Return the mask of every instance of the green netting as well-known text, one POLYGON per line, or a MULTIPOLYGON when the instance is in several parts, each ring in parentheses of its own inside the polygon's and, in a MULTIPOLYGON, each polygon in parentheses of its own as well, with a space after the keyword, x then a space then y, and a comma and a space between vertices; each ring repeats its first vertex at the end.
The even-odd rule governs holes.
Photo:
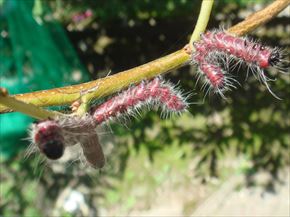
MULTIPOLYGON (((6 87, 11 94, 22 93, 66 85, 88 80, 88 74, 81 64, 63 29, 54 19, 44 1, 36 0, 0 0, 0 86, 6 87)), ((21 140, 25 135, 27 127, 31 120, 30 118, 24 115, 16 113, 10 114, 0 115, 0 132, 1 154, 8 157, 14 154, 23 146, 21 140)))

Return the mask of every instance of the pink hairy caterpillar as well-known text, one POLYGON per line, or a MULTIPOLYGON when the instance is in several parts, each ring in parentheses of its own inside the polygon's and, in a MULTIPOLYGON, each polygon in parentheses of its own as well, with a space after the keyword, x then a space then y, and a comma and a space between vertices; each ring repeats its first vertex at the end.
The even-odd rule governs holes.
MULTIPOLYGON (((59 117, 58 118, 45 120, 32 124, 31 138, 32 142, 47 158, 52 160, 56 160, 62 157, 64 153, 65 148, 73 145, 80 144, 82 148, 84 157, 89 165, 95 168, 102 168, 105 163, 105 159, 95 128, 96 126, 91 116, 85 115, 81 117, 74 115, 69 116, 59 117)), ((35 147, 31 146, 30 151, 31 152, 35 151, 35 147)))
POLYGON ((186 99, 183 97, 181 92, 174 88, 172 84, 168 82, 165 82, 162 78, 158 77, 150 81, 144 81, 139 84, 128 89, 113 97, 104 103, 91 109, 91 113, 97 123, 100 124, 109 120, 113 118, 118 117, 125 114, 129 114, 133 112, 137 109, 144 105, 153 106, 155 105, 162 108, 162 111, 166 113, 180 113, 186 110, 187 106, 186 99))
POLYGON ((207 95, 209 91, 214 90, 214 92, 219 94, 220 95, 225 98, 223 92, 231 88, 235 88, 234 83, 239 83, 234 79, 227 73, 228 69, 227 67, 226 58, 222 53, 217 54, 216 52, 211 52, 203 56, 199 55, 200 59, 201 57, 199 65, 199 69, 201 73, 199 74, 198 81, 200 78, 200 76, 205 75, 206 79, 206 81, 204 84, 202 89, 208 87, 206 94, 207 95))
MULTIPOLYGON (((227 66, 232 60, 236 60, 238 64, 245 63, 252 72, 256 74, 259 79, 264 83, 272 95, 278 98, 270 89, 267 82, 271 80, 264 74, 264 69, 271 67, 275 67, 281 71, 283 71, 282 65, 285 61, 282 59, 283 55, 281 50, 277 48, 272 48, 261 44, 245 37, 237 37, 220 30, 210 31, 202 34, 200 41, 194 43, 195 52, 192 56, 192 63, 199 65, 199 71, 206 76, 212 89, 216 90, 216 92, 221 93, 225 90, 228 89, 226 83, 222 81, 227 78, 228 70, 223 70, 221 65, 227 66)), ((229 86, 233 87, 233 83, 228 81, 229 86)))
POLYGON ((225 74, 224 70, 218 65, 213 64, 208 61, 205 58, 205 60, 200 62, 199 69, 205 74, 207 78, 207 83, 206 81, 205 85, 210 85, 209 91, 212 87, 212 89, 216 90, 216 92, 220 92, 220 94, 222 94, 222 90, 224 90, 226 86, 225 85, 225 78, 224 74, 225 74))
POLYGON ((186 110, 187 106, 186 99, 183 98, 181 91, 175 89, 171 83, 165 81, 159 77, 149 81, 144 81, 137 85, 131 87, 98 106, 91 108, 91 112, 86 114, 83 116, 73 115, 75 114, 62 116, 32 124, 31 139, 33 144, 48 158, 54 160, 60 158, 63 154, 65 148, 73 145, 80 144, 87 163, 94 168, 102 168, 105 164, 105 157, 96 131, 96 127, 101 124, 121 115, 132 115, 133 110, 138 110, 142 105, 152 106, 156 105, 162 108, 164 112, 180 113, 186 110))

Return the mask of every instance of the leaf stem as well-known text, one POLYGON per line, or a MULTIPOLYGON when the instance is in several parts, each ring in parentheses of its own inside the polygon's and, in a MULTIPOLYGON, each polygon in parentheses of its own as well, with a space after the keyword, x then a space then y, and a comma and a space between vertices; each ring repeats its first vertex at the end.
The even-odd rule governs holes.
POLYGON ((54 111, 48 111, 31 104, 28 104, 24 102, 17 100, 14 98, 13 97, 0 95, 0 99, 1 103, 2 104, 6 106, 14 109, 14 111, 17 111, 25 114, 29 116, 33 117, 37 119, 46 119, 50 117, 53 117, 58 114, 62 114, 54 111))
POLYGON ((196 25, 190 39, 189 44, 192 51, 193 49, 193 42, 199 40, 200 38, 200 34, 204 32, 206 29, 210 16, 213 4, 214 4, 214 0, 203 0, 202 3, 200 11, 196 25))

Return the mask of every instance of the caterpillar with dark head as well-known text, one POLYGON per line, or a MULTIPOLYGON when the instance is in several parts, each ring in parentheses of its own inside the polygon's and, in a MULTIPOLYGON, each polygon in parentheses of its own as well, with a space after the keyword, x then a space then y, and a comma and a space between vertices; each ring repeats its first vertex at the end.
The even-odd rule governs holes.
POLYGON ((100 144, 98 138, 98 136, 95 130, 96 125, 92 117, 88 115, 85 115, 82 117, 75 115, 69 116, 58 117, 54 119, 49 119, 37 122, 32 125, 31 138, 34 147, 31 147, 31 153, 36 148, 48 158, 52 160, 56 160, 62 157, 64 153, 66 147, 75 145, 80 144, 82 148, 84 157, 89 165, 95 168, 102 168, 105 163, 105 158, 100 144))
POLYGON ((186 110, 188 105, 185 98, 182 95, 181 91, 177 90, 171 83, 165 81, 159 77, 149 81, 144 81, 123 91, 100 105, 92 107, 90 112, 82 116, 74 115, 64 115, 51 119, 46 120, 33 124, 31 135, 32 141, 47 158, 54 160, 59 158, 63 155, 65 147, 72 146, 78 144, 81 146, 83 155, 89 165, 95 168, 102 168, 105 164, 106 160, 95 128, 99 125, 112 119, 124 115, 134 115, 131 113, 138 111, 141 107, 145 105, 149 107, 156 106, 161 107, 164 113, 180 113, 186 110))
MULTIPOLYGON (((280 65, 284 63, 282 52, 280 49, 268 47, 249 39, 246 37, 237 37, 223 31, 218 30, 214 31, 209 31, 201 35, 201 40, 193 44, 195 51, 192 56, 192 63, 199 65, 199 71, 206 76, 209 84, 211 88, 220 93, 227 89, 226 82, 222 82, 227 76, 229 70, 222 69, 221 65, 228 65, 233 59, 237 61, 237 64, 244 63, 248 66, 251 71, 255 73, 260 80, 264 83, 273 96, 277 97, 271 90, 267 82, 270 80, 264 73, 264 69, 271 67, 271 66, 283 71, 280 65), (216 84, 216 80, 224 84, 221 86, 216 84), (221 64, 221 62, 227 63, 225 64, 221 64), (219 73, 215 72, 219 71, 219 73)), ((230 84, 234 85, 231 82, 227 84, 230 84)))

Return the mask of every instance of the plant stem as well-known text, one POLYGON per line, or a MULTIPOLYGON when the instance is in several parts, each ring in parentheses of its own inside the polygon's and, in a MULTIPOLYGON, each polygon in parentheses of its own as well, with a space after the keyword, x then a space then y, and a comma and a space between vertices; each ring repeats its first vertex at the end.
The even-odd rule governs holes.
POLYGON ((14 98, 9 96, 4 96, 0 95, 0 98, 1 104, 5 105, 12 108, 16 111, 26 114, 37 119, 46 119, 50 117, 53 117, 58 114, 57 112, 45 110, 34 105, 25 103, 14 98))
POLYGON ((193 42, 199 40, 200 38, 200 34, 204 32, 206 29, 210 16, 214 0, 203 0, 202 3, 200 11, 196 25, 190 39, 189 44, 192 51, 193 51, 193 42))
POLYGON ((258 27, 269 21, 284 9, 290 4, 290 0, 275 0, 275 1, 265 8, 255 13, 250 15, 243 21, 232 27, 228 29, 228 32, 234 33, 236 35, 243 35, 254 30, 258 27))

